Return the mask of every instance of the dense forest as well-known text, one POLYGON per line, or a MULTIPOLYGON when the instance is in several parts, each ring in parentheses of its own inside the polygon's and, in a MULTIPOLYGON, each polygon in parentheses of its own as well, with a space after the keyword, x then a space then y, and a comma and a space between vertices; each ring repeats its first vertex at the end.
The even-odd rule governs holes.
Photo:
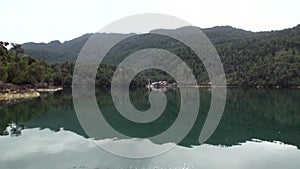
MULTIPOLYGON (((47 64, 45 61, 36 59, 27 55, 23 53, 24 49, 18 44, 11 44, 12 48, 8 51, 7 47, 10 43, 1 41, 0 44, 0 92, 6 91, 7 88, 14 90, 21 90, 33 88, 47 88, 55 86, 59 86, 70 87, 72 84, 72 77, 74 66, 74 62, 68 62, 51 64, 47 64)), ((96 84, 98 86, 106 88, 110 86, 110 80, 113 74, 113 70, 117 67, 109 64, 101 64, 98 69, 96 84)), ((139 84, 135 81, 133 81, 132 86, 136 86, 144 84, 145 80, 141 81, 140 79, 139 84)))
POLYGON ((66 62, 61 64, 57 64, 49 65, 45 61, 36 59, 29 56, 23 53, 24 49, 18 44, 11 44, 12 48, 8 51, 7 46, 10 44, 7 42, 0 42, 0 82, 2 82, 1 88, 10 87, 13 85, 17 85, 21 86, 25 88, 30 88, 39 87, 46 88, 50 86, 71 86, 72 80, 73 64, 66 62), (2 84, 5 83, 5 85, 2 84))
MULTIPOLYGON (((234 28, 229 26, 225 26, 203 29, 204 32, 214 45, 217 50, 224 65, 225 72, 228 85, 246 87, 291 87, 300 85, 300 24, 296 27, 279 31, 261 32, 252 32, 234 28)), ((24 54, 20 55, 13 48, 8 51, 1 49, 0 81, 4 81, 17 84, 36 83, 45 82, 49 84, 66 86, 71 85, 74 63, 81 49, 84 44, 92 34, 86 34, 75 39, 61 43, 58 41, 53 41, 47 44, 43 43, 27 43, 23 44, 24 54)), ((150 33, 146 34, 136 35, 122 41, 113 48, 109 52, 100 65, 97 74, 96 85, 105 87, 109 87, 111 78, 116 67, 124 58, 133 52, 147 48, 158 48, 167 50, 179 56, 193 71, 199 84, 207 84, 209 81, 204 67, 191 50, 186 46, 180 42, 172 38, 150 33)), ((146 84, 148 79, 174 81, 164 72, 156 70, 149 70, 140 73, 132 82, 132 86, 137 86, 146 84)), ((110 39, 121 34, 106 34, 104 33, 100 35, 110 39)))

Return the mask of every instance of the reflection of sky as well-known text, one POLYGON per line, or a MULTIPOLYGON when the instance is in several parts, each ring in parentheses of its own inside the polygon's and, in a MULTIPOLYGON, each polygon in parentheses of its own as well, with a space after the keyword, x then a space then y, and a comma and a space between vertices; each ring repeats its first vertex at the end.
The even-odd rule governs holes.
POLYGON ((24 169, 29 168, 62 168, 100 168, 143 168, 147 169, 174 168, 193 168, 197 169, 202 168, 229 168, 233 169, 248 168, 298 168, 300 165, 300 151, 294 146, 277 143, 250 141, 237 146, 226 147, 207 145, 197 146, 193 148, 178 147, 163 155, 149 159, 137 160, 123 158, 112 155, 104 151, 94 144, 92 140, 84 138, 74 133, 67 131, 53 132, 47 129, 42 130, 36 129, 28 129, 22 131, 21 137, 0 136, 0 148, 1 152, 0 161, 0 168, 12 168, 16 169, 20 168, 24 169))

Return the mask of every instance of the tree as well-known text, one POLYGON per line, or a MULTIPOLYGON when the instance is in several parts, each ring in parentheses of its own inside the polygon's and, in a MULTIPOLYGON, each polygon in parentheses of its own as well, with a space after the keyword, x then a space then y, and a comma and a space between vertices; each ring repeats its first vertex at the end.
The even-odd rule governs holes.
POLYGON ((292 50, 292 54, 294 57, 295 53, 295 49, 292 50))
POLYGON ((4 55, 7 54, 7 50, 6 46, 7 46, 10 44, 7 42, 0 41, 0 55, 4 55))
POLYGON ((20 44, 15 43, 11 43, 12 47, 12 49, 10 50, 15 51, 16 56, 18 57, 19 52, 20 53, 24 53, 24 49, 22 48, 20 44))
POLYGON ((0 64, 0 81, 1 81, 5 82, 7 79, 8 75, 7 71, 7 67, 2 64, 0 64))

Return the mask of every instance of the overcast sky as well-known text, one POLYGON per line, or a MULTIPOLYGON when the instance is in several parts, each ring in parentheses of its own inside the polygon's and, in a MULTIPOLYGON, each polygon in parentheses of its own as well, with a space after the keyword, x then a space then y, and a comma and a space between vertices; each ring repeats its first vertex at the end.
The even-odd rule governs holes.
POLYGON ((96 32, 108 24, 118 19, 131 15, 143 13, 161 13, 175 16, 185 20, 195 26, 203 28, 225 25, 230 25, 237 28, 254 31, 261 31, 278 30, 293 27, 300 24, 300 0, 11 0, 6 0, 1 2, 1 23, 0 40, 5 41, 21 43, 28 42, 48 42, 52 40, 60 40, 61 42, 72 39, 86 33, 96 32))

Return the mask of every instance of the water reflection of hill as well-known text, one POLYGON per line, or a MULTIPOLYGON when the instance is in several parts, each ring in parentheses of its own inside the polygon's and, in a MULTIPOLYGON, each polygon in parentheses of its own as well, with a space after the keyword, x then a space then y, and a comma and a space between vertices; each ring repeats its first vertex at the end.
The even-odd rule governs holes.
MULTIPOLYGON (((300 147, 300 106, 299 102, 300 90, 242 90, 234 89, 228 91, 226 107, 221 121, 217 129, 213 135, 207 142, 211 144, 217 144, 229 146, 241 143, 254 138, 267 141, 280 141, 300 147)), ((87 136, 81 127, 78 121, 72 105, 72 97, 70 91, 63 91, 44 98, 39 98, 13 105, 6 106, 0 110, 0 120, 1 132, 5 128, 7 124, 17 121, 25 125, 26 128, 49 128, 56 131, 62 127, 66 130, 70 130, 86 137, 87 136)), ((169 99, 166 111, 162 116, 149 126, 136 127, 135 124, 124 126, 126 121, 120 119, 114 108, 108 92, 102 91, 97 91, 99 106, 112 126, 127 134, 135 136, 144 136, 156 134, 168 128, 169 125, 173 123, 177 116, 178 109, 180 104, 180 95, 179 91, 168 91, 167 95, 169 99)), ((180 144, 184 146, 198 145, 198 137, 209 108, 210 100, 210 92, 206 90, 201 90, 201 102, 199 115, 196 123, 190 132, 180 144)), ((148 94, 146 90, 132 91, 130 97, 135 107, 140 110, 146 110, 150 106, 147 96, 148 94)))

